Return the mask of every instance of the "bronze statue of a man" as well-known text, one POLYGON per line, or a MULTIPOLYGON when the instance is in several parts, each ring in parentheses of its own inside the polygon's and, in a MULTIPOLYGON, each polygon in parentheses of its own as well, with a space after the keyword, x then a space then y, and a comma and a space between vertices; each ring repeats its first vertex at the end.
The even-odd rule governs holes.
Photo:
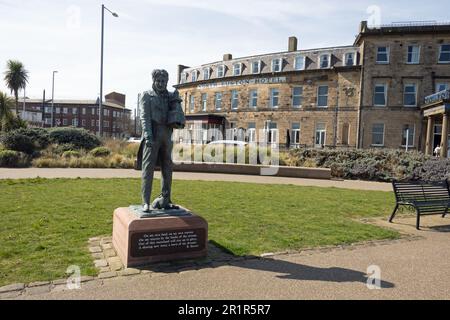
POLYGON ((142 133, 141 151, 138 157, 138 163, 141 159, 142 173, 142 189, 143 211, 148 212, 155 210, 164 210, 177 209, 179 208, 171 203, 171 190, 173 166, 172 157, 173 142, 172 141, 173 128, 184 128, 185 124, 185 117, 181 105, 182 101, 179 96, 178 91, 172 93, 167 90, 167 85, 169 78, 167 71, 163 70, 154 70, 152 74, 153 82, 152 90, 143 93, 140 102, 141 113, 142 133), (155 167, 159 165, 161 168, 161 194, 150 206, 153 179, 155 167), (141 153, 143 158, 139 159, 141 153))

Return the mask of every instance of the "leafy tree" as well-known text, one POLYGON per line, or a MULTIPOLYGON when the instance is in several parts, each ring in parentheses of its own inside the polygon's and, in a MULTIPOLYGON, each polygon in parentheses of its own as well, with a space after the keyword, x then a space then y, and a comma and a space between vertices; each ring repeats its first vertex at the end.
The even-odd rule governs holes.
POLYGON ((11 94, 14 94, 16 105, 16 114, 18 115, 19 108, 19 104, 18 100, 19 96, 19 91, 25 88, 28 81, 28 71, 24 69, 24 65, 20 61, 14 60, 7 60, 7 70, 5 71, 5 75, 4 79, 7 87, 11 90, 11 94))

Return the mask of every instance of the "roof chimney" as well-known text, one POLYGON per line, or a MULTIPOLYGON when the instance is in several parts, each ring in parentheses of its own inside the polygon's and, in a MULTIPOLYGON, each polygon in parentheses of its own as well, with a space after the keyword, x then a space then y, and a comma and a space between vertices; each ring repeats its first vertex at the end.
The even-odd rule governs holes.
POLYGON ((298 40, 297 39, 295 36, 291 36, 290 38, 289 36, 288 51, 291 52, 297 51, 298 40))
POLYGON ((359 29, 360 34, 361 33, 365 32, 368 26, 368 22, 366 21, 361 21, 359 29))
POLYGON ((223 61, 228 61, 232 60, 232 54, 224 54, 223 59, 223 61))

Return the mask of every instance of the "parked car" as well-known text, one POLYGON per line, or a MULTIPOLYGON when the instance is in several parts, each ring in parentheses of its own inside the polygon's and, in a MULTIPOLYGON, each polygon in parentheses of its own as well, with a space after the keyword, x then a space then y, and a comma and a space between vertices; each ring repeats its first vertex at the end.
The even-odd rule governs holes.
POLYGON ((247 146, 248 144, 248 143, 243 141, 227 140, 220 140, 216 141, 213 141, 207 144, 210 145, 226 145, 243 146, 247 146))
POLYGON ((141 138, 135 137, 131 137, 126 141, 129 143, 139 143, 141 142, 141 138))

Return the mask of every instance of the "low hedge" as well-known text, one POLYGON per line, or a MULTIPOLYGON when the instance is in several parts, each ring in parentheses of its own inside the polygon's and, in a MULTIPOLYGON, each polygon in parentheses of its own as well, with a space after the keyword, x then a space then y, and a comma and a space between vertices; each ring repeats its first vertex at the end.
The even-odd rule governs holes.
POLYGON ((14 168, 18 168, 27 167, 31 165, 30 157, 25 154, 24 153, 12 150, 0 150, 0 167, 14 168))
POLYGON ((91 150, 101 145, 101 142, 99 138, 85 129, 82 129, 70 127, 65 127, 63 128, 54 128, 49 131, 50 137, 50 142, 60 145, 65 145, 70 144, 73 148, 80 149, 91 150))

